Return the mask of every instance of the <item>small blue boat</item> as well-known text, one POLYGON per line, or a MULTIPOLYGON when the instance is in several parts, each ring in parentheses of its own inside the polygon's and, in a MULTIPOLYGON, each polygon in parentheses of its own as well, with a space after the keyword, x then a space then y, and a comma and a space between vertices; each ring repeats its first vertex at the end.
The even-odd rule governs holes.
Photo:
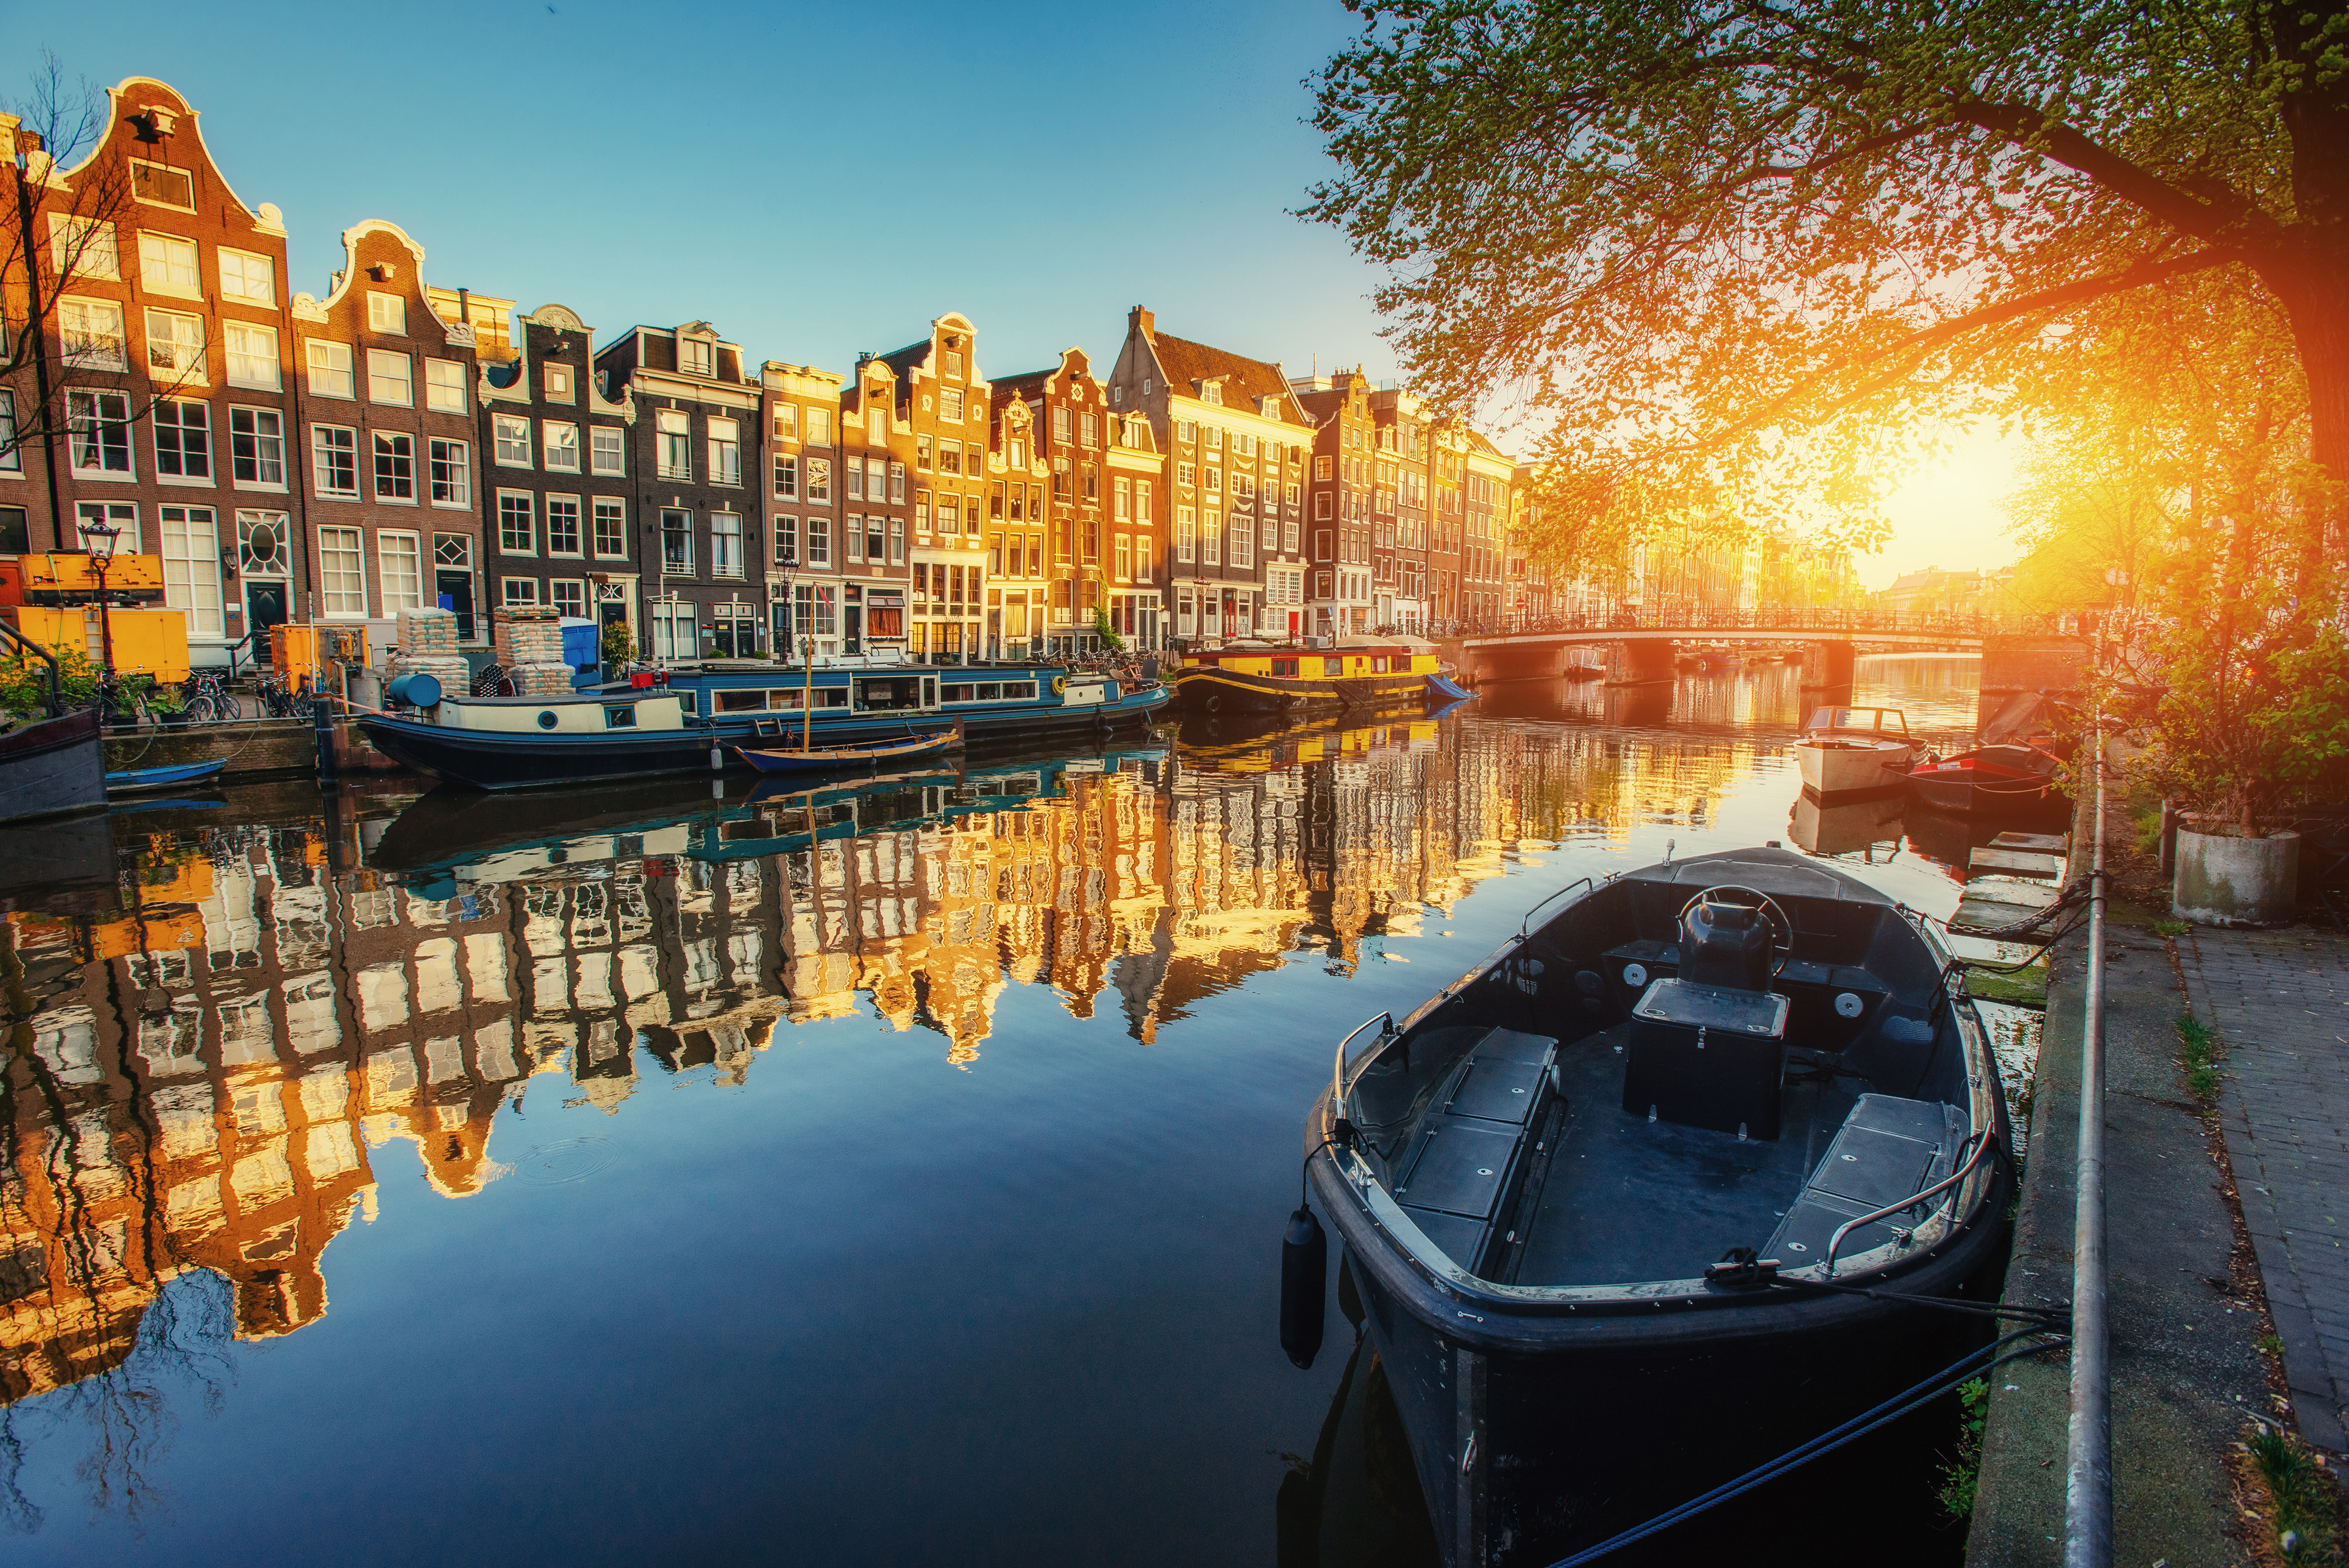
POLYGON ((958 718, 950 727, 927 733, 908 728, 903 739, 880 741, 870 745, 797 748, 758 748, 738 745, 731 748, 750 767, 763 774, 836 772, 850 769, 864 769, 926 757, 961 748, 964 724, 958 718))
POLYGON ((109 797, 201 783, 214 779, 224 768, 224 758, 172 766, 106 772, 104 780, 109 797))

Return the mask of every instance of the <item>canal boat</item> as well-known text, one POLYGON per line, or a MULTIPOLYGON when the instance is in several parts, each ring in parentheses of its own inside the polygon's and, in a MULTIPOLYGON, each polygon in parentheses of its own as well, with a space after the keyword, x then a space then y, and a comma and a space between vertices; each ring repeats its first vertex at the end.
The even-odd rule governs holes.
POLYGON ((1804 789, 1821 797, 1902 789, 1919 751, 1908 734, 1904 715, 1898 709, 1869 707, 1823 707, 1814 712, 1793 748, 1804 789))
POLYGON ((862 746, 902 740, 910 723, 958 722, 969 738, 1022 738, 1069 731, 1101 733, 1144 722, 1169 700, 1163 686, 1127 688, 1114 678, 1049 665, 911 665, 864 660, 804 668, 755 661, 724 661, 680 667, 562 695, 471 697, 442 694, 430 707, 359 714, 357 722, 372 745, 409 767, 470 788, 495 790, 723 769, 731 748, 761 743, 803 727, 812 745, 862 746))
POLYGON ((1909 769, 1908 786, 1923 801, 1940 810, 1963 815, 2022 815, 2062 801, 2057 774, 2069 748, 2060 730, 2059 711, 2042 693, 2025 692, 2009 698, 1983 728, 1982 744, 1944 758, 1929 753, 1909 769))
POLYGON ((861 746, 800 747, 736 746, 733 750, 758 773, 772 775, 833 773, 847 770, 875 770, 932 757, 960 747, 964 741, 960 722, 945 729, 926 732, 910 728, 902 739, 878 741, 861 746))
POLYGON ((1399 707, 1431 700, 1455 700, 1467 695, 1443 674, 1435 646, 1423 642, 1375 639, 1316 647, 1243 642, 1188 654, 1172 677, 1175 705, 1184 711, 1200 713, 1285 713, 1307 709, 1399 707))
MULTIPOLYGON (((1564 890, 1564 903, 1400 1021, 1381 1014, 1337 1043, 1333 1078, 1310 1109, 1304 1142, 1309 1205, 1332 1218, 1370 1333, 1391 1382, 1445 1562, 1454 1568, 1538 1564, 1609 1537, 1834 1427, 1982 1344, 1977 1317, 1938 1310, 1916 1298, 1995 1299, 2013 1176, 2007 1120, 1988 1037, 1932 925, 1849 874, 1781 849, 1764 847, 1670 861, 1564 890)), ((1309 1361, 1319 1340, 1319 1296, 1299 1305, 1300 1225, 1319 1243, 1318 1219, 1301 1209, 1284 1248, 1283 1340, 1293 1359, 1309 1361)))
POLYGON ((93 709, 25 721, 0 732, 0 823, 67 815, 102 809, 106 797, 103 742, 98 713, 93 709))
POLYGON ((159 789, 202 785, 217 778, 225 767, 224 758, 214 759, 171 766, 109 771, 104 776, 105 789, 109 797, 143 793, 159 789))

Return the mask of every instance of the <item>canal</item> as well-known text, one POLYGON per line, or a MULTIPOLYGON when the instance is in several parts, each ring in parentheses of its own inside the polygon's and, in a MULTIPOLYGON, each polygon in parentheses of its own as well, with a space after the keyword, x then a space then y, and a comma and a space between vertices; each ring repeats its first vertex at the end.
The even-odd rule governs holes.
MULTIPOLYGON (((6 914, 9 1147, 0 1175, 0 1544, 9 1563, 1410 1563, 1433 1560, 1401 1436, 1334 1301, 1320 1359, 1299 1373, 1276 1343, 1277 1235, 1296 1195, 1300 1125, 1340 1033, 1385 1008, 1402 1014, 1494 947, 1552 889, 1661 858, 1777 839, 1821 853, 1930 914, 1954 909, 1973 829, 1879 803, 1821 813, 1796 805, 1795 669, 1762 665, 1642 690, 1494 691, 1441 719, 1159 731, 1118 751, 1030 756, 855 789, 713 800, 708 781, 461 801, 399 784, 325 800, 309 786, 259 786, 109 819, 110 859, 6 914)), ((1807 1554, 1954 1563, 1964 1533, 1936 1505, 1955 1409, 1915 1419, 1634 1562, 1800 1537, 1807 1554)), ((1972 732, 1971 664, 1864 661, 1858 693, 1946 743, 1972 732)), ((1561 1411, 1638 1437, 1643 1421, 1733 1419, 1742 1389, 1714 1411, 1561 1411)))

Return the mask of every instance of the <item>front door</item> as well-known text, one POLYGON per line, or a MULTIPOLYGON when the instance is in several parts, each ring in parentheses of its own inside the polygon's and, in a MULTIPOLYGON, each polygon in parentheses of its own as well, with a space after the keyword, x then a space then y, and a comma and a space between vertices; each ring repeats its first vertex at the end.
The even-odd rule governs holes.
POLYGON ((246 624, 252 635, 251 646, 253 660, 257 663, 269 663, 269 629, 286 623, 287 584, 282 581, 258 580, 248 578, 245 583, 246 624))
POLYGON ((460 641, 472 641, 476 635, 472 573, 467 570, 443 570, 436 572, 436 587, 439 607, 453 612, 457 619, 458 635, 460 641))
POLYGON ((853 603, 843 607, 843 649, 845 654, 852 655, 860 654, 863 624, 863 606, 853 603))

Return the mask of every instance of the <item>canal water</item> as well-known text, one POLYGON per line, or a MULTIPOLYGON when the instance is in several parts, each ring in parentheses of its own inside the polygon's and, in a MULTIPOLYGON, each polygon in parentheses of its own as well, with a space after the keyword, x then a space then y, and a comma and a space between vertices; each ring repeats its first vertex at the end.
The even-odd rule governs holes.
MULTIPOLYGON (((1442 718, 1251 730, 1167 727, 1119 750, 1051 754, 812 795, 714 799, 706 780, 484 800, 383 785, 325 799, 308 785, 259 786, 109 818, 85 864, 8 913, 0 975, 13 1024, 0 1230, 0 1553, 9 1563, 1385 1563, 1429 1561, 1424 1522, 1376 1371, 1333 1305, 1321 1359, 1299 1373, 1276 1344, 1277 1235, 1296 1195, 1300 1124, 1341 1033, 1384 1008, 1402 1013, 1499 944, 1547 892, 1661 858, 1779 839, 1818 852, 1930 914, 1954 908, 1970 830, 1881 803, 1823 814, 1797 805, 1795 670, 1766 665, 1642 690, 1496 690, 1442 718)), ((1955 1562, 1962 1538, 1932 1501, 1956 1419, 1943 1411, 1788 1482, 1729 1523, 1750 1542, 1799 1527, 1808 1553, 1955 1562)), ((1902 707, 1915 730, 1959 741, 1975 723, 1970 662, 1866 661, 1857 700, 1902 707)), ((1574 1419, 1720 1418, 1720 1412, 1577 1412, 1574 1419)))

